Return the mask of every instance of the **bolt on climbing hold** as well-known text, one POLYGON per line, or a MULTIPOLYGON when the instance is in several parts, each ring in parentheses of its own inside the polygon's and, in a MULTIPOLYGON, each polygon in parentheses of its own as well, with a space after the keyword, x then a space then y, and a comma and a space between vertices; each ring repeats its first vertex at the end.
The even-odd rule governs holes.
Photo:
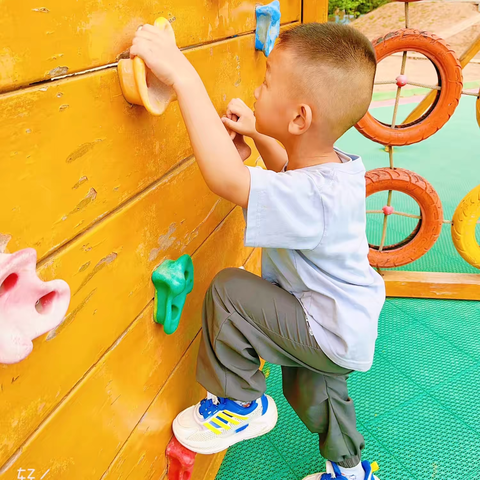
MULTIPOLYGON (((130 103, 144 106, 149 113, 157 116, 163 114, 170 103, 176 100, 176 95, 174 90, 159 80, 146 66, 143 60, 139 56, 132 59, 121 59, 118 63, 118 70, 120 85, 125 99, 130 103)), ((154 22, 154 26, 165 31, 175 39, 175 35, 172 27, 166 18, 160 17, 154 22)))
POLYGON ((255 45, 256 50, 263 51, 266 57, 268 57, 273 49, 280 32, 280 18, 281 20, 280 4, 278 0, 275 1, 267 5, 256 7, 256 17, 257 21, 255 45))
POLYGON ((33 350, 32 340, 56 328, 63 320, 70 302, 70 289, 67 283, 62 280, 54 280, 47 282, 40 280, 36 273, 37 252, 29 248, 10 254, 0 254, 0 363, 9 364, 16 363, 26 358, 33 350))
POLYGON ((402 74, 402 75, 397 76, 396 81, 396 85, 399 87, 403 87, 407 85, 408 81, 408 79, 406 75, 402 74))
POLYGON ((166 454, 168 462, 168 480, 190 480, 193 470, 196 454, 180 444, 174 436, 169 443, 166 450, 166 454))
POLYGON ((155 288, 154 311, 154 318, 155 322, 163 325, 166 334, 172 334, 177 330, 180 320, 187 295, 192 291, 194 283, 194 269, 192 260, 189 255, 183 255, 177 261, 168 260, 164 261, 152 274, 152 281, 155 288))

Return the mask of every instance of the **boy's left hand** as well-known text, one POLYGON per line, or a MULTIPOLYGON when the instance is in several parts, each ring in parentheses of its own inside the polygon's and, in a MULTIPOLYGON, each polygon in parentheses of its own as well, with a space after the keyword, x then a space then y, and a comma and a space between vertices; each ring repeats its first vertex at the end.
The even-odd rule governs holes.
MULTIPOLYGON (((225 126, 226 128, 242 160, 242 161, 246 161, 250 157, 252 152, 250 146, 246 143, 243 135, 239 134, 232 130, 226 125, 225 126)), ((234 114, 227 112, 227 117, 234 122, 238 122, 238 117, 234 114)))
POLYGON ((173 29, 169 23, 165 22, 159 29, 159 27, 146 24, 139 28, 135 34, 130 51, 131 56, 138 56, 143 59, 147 66, 155 75, 158 79, 168 86, 175 87, 177 83, 184 81, 196 73, 193 67, 176 45, 175 37, 173 29))

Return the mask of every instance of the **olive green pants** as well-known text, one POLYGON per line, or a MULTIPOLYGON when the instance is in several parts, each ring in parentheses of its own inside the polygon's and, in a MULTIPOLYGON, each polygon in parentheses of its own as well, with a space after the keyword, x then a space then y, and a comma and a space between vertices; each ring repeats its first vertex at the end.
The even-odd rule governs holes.
POLYGON ((240 401, 252 401, 261 397, 266 391, 265 375, 260 370, 260 357, 270 363, 282 366, 283 391, 287 400, 310 431, 319 435, 320 454, 325 458, 347 468, 355 466, 359 463, 364 445, 363 436, 356 430, 356 419, 353 401, 348 397, 347 378, 351 372, 335 364, 323 353, 309 329, 302 306, 295 297, 279 287, 242 269, 226 269, 217 275, 206 294, 203 313, 203 335, 197 363, 197 379, 211 394, 240 401))

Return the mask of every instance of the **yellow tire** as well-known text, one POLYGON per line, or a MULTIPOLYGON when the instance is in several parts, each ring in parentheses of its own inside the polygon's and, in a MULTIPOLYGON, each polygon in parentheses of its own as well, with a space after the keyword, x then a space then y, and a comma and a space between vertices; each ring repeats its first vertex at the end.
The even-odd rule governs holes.
POLYGON ((452 237, 455 247, 464 260, 473 266, 480 269, 480 246, 476 238, 476 226, 480 216, 480 184, 470 192, 464 198, 458 206, 454 214, 452 224, 452 237))

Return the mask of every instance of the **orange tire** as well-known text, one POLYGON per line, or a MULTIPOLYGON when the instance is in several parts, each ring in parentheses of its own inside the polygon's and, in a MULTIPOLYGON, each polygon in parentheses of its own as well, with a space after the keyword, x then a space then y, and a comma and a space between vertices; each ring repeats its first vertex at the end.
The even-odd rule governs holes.
POLYGON ((366 172, 366 197, 378 192, 391 190, 401 192, 410 196, 416 201, 420 208, 420 214, 421 218, 413 232, 403 241, 394 245, 386 245, 380 253, 378 246, 370 245, 369 259, 371 266, 381 268, 391 268, 406 265, 422 257, 436 242, 441 232, 443 220, 443 211, 440 198, 430 183, 412 171, 401 169, 380 168, 366 172))
POLYGON ((437 94, 433 104, 425 114, 418 119, 410 123, 397 125, 393 130, 390 125, 377 120, 368 112, 356 126, 357 130, 368 138, 383 145, 392 146, 410 145, 421 141, 431 136, 443 126, 453 114, 460 100, 462 88, 462 69, 459 61, 454 51, 450 49, 446 42, 435 35, 427 32, 410 29, 404 29, 386 34, 373 42, 377 57, 377 63, 386 57, 394 53, 406 51, 412 51, 420 53, 429 58, 436 68, 441 89, 437 94))

